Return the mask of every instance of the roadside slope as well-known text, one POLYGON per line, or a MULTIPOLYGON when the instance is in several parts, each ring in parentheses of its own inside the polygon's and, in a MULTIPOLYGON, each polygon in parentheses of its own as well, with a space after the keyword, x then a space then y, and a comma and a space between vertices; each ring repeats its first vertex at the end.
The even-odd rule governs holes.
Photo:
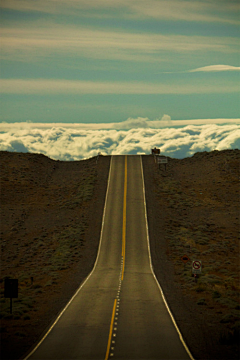
POLYGON ((193 355, 198 359, 238 359, 239 355, 238 341, 239 337, 239 197, 239 174, 240 150, 227 150, 220 152, 216 151, 209 153, 197 153, 193 157, 180 160, 168 158, 167 171, 162 164, 160 170, 152 156, 143 156, 143 161, 151 251, 154 270, 178 325, 193 355), (201 260, 204 266, 202 275, 196 284, 191 274, 191 262, 185 265, 180 259, 186 254, 191 260, 201 260))
POLYGON ((97 158, 73 162, 54 161, 42 155, 0 152, 1 178, 1 306, 1 358, 12 359, 17 359, 25 353, 39 338, 47 329, 93 267, 98 249, 110 161, 110 157, 100 156, 97 163, 97 158), (4 277, 19 278, 19 298, 13 300, 13 314, 9 314, 9 299, 3 299, 4 277))

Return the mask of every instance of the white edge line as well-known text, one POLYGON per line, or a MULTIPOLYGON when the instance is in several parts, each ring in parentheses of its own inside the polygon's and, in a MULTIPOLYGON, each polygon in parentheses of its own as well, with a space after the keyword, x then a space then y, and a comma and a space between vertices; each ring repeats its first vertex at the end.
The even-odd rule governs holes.
POLYGON ((171 311, 169 307, 165 297, 162 289, 157 279, 153 269, 151 257, 150 243, 149 238, 148 222, 147 215, 146 201, 145 192, 145 187, 143 169, 142 160, 142 156, 140 156, 141 165, 142 175, 143 186, 144 204, 145 212, 146 226, 147 238, 148 246, 149 258, 151 271, 154 277, 159 289, 166 307, 173 323, 175 327, 181 341, 183 345, 191 360, 195 360, 194 359, 187 345, 184 340, 180 331, 178 327, 171 311))
POLYGON ((94 266, 92 270, 84 281, 72 297, 51 326, 43 337, 35 347, 23 360, 27 360, 38 348, 42 343, 57 323, 60 318, 77 295, 86 283, 93 273, 96 267, 99 257, 102 240, 103 229, 104 225, 105 216, 107 200, 108 196, 110 179, 111 174, 112 162, 112 157, 111 155, 110 167, 109 171, 108 182, 105 200, 104 209, 103 214, 101 231, 99 244, 97 256, 94 266))

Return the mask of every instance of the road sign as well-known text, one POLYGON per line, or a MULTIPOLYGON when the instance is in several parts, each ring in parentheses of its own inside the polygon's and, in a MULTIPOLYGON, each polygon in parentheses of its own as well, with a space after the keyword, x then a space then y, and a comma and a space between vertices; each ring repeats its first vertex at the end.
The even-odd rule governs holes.
POLYGON ((168 162, 167 158, 159 157, 157 157, 157 160, 159 164, 162 163, 167 163, 168 162))
POLYGON ((155 155, 159 155, 160 153, 160 149, 155 147, 156 148, 152 149, 152 154, 155 155))
POLYGON ((185 255, 181 257, 181 259, 184 263, 188 263, 186 262, 190 261, 190 258, 186 255, 185 255))
POLYGON ((7 278, 5 279, 4 296, 6 298, 18 298, 18 279, 13 279, 7 278))
POLYGON ((14 298, 18 298, 18 279, 13 279, 7 278, 5 279, 4 288, 4 297, 6 298, 10 298, 10 312, 12 315, 12 299, 14 298))
POLYGON ((200 260, 196 260, 192 262, 192 273, 195 274, 200 274, 202 270, 202 262, 200 260))

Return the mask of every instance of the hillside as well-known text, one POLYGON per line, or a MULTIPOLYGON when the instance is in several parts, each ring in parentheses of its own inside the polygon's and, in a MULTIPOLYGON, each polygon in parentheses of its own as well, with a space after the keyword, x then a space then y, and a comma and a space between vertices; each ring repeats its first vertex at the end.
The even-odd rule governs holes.
MULTIPOLYGON (((70 162, 54 161, 42 155, 0 152, 1 174, 1 314, 2 358, 17 359, 25 353, 37 341, 71 297, 82 281, 91 270, 97 254, 110 160, 110 157, 101 157, 82 161, 70 162), (3 299, 4 278, 11 277, 19 279, 19 298, 13 301, 13 314, 9 314, 9 299, 3 299)), ((220 151, 197 153, 193 157, 180 160, 168 158, 166 170, 163 164, 159 169, 152 156, 143 156, 143 163, 152 258, 154 269, 183 335, 197 359, 237 359, 239 349, 237 345, 239 334, 239 176, 240 150, 220 151), (196 283, 191 275, 191 260, 201 260, 203 264, 202 274, 196 283), (190 260, 185 266, 181 259, 186 254, 190 260)))
POLYGON ((88 160, 71 162, 54 161, 42 155, 0 152, 1 166, 1 291, 1 318, 2 356, 8 359, 17 359, 31 347, 45 331, 71 297, 92 268, 96 258, 101 228, 101 222, 106 190, 110 161, 110 157, 99 156, 98 163, 96 157, 88 160), (4 277, 19 278, 19 298, 13 300, 13 314, 9 314, 9 299, 3 299, 4 277))
POLYGON ((148 215, 152 259, 154 269, 171 309, 183 335, 194 355, 198 359, 238 359, 240 353, 238 344, 240 333, 239 312, 240 308, 239 289, 239 188, 240 162, 240 150, 235 150, 218 151, 197 153, 192 157, 181 160, 168 158, 166 170, 164 164, 160 165, 160 169, 151 157, 143 157, 148 215), (192 275, 192 263, 195 259, 202 261, 203 269, 196 283, 192 275), (185 255, 189 256, 190 261, 184 265, 181 259, 185 255))

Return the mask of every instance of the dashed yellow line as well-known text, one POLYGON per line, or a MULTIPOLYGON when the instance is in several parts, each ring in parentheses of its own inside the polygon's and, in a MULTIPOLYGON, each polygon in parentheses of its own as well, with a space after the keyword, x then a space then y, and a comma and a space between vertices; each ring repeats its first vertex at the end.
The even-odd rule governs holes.
POLYGON ((117 300, 116 298, 114 301, 114 303, 112 315, 110 327, 109 336, 107 348, 105 359, 106 360, 108 360, 109 356, 109 354, 111 342, 112 335, 113 325, 115 315, 117 300))
POLYGON ((122 258, 123 262, 122 267, 122 278, 121 278, 123 281, 124 275, 125 259, 125 255, 126 237, 126 213, 127 195, 127 156, 125 156, 125 170, 124 185, 124 189, 123 208, 123 216, 122 235, 122 258))
MULTIPOLYGON (((125 255, 126 235, 126 213, 127 193, 127 156, 125 156, 125 168, 124 183, 124 187, 123 208, 123 215, 122 236, 122 262, 120 278, 121 277, 120 283, 120 287, 124 276, 125 259, 125 255)), ((117 299, 115 299, 114 302, 110 326, 108 342, 106 354, 105 356, 105 360, 109 360, 109 355, 111 343, 112 336, 113 334, 113 325, 116 309, 117 303, 117 299)))

